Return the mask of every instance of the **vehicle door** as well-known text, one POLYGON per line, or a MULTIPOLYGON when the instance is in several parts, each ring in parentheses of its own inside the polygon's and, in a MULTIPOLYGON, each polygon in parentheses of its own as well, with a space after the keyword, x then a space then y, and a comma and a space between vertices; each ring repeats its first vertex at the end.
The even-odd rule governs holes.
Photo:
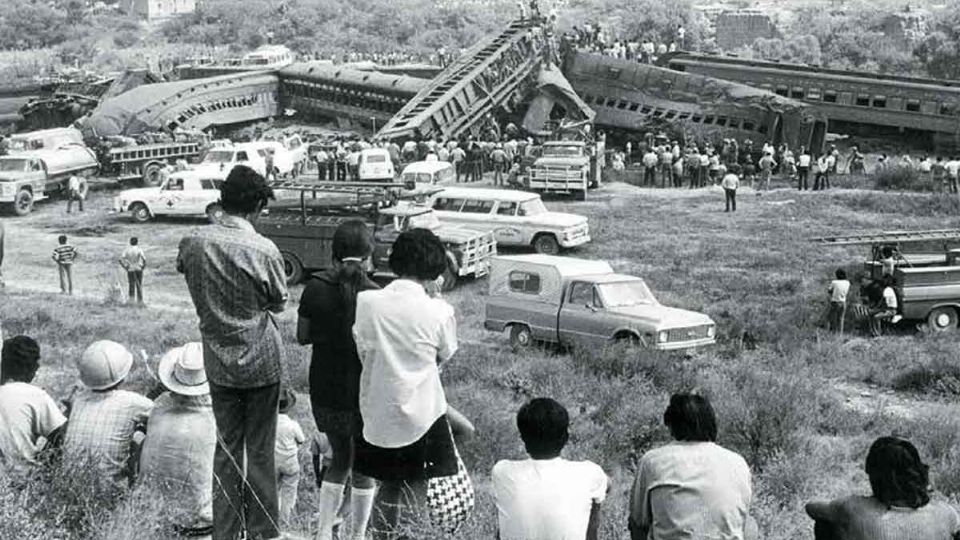
POLYGON ((185 183, 183 177, 169 177, 165 183, 160 188, 160 192, 157 201, 156 208, 151 209, 155 214, 174 215, 178 215, 183 214, 188 203, 185 199, 186 195, 184 188, 185 183))
POLYGON ((66 191, 69 175, 64 177, 59 181, 50 178, 45 165, 40 159, 32 159, 27 166, 29 171, 29 177, 32 182, 34 197, 38 201, 48 192, 66 191))
POLYGON ((499 245, 524 245, 524 233, 517 215, 519 204, 517 201, 498 201, 496 206, 489 218, 493 225, 495 239, 499 245))
POLYGON ((561 343, 570 345, 575 344, 585 347, 602 347, 609 343, 610 334, 612 330, 609 326, 609 318, 604 308, 602 301, 594 283, 587 281, 573 281, 567 291, 559 313, 558 332, 561 343))
POLYGON ((406 217, 386 214, 379 214, 374 233, 374 240, 375 246, 373 260, 375 270, 379 272, 390 272, 389 263, 389 257, 393 243, 402 231, 405 226, 406 217))

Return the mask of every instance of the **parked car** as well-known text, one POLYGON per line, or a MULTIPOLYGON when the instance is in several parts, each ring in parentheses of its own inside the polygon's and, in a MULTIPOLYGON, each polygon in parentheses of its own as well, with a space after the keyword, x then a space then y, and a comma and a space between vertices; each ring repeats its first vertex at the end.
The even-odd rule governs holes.
POLYGON ((220 187, 224 179, 217 177, 208 177, 203 172, 191 170, 173 173, 158 187, 153 187, 123 190, 114 200, 114 210, 119 213, 128 213, 134 221, 145 222, 160 216, 181 216, 200 217, 207 216, 211 222, 217 222, 223 215, 223 210, 220 204, 220 187))
POLYGON ((419 161, 408 164, 403 170, 401 177, 402 182, 409 185, 417 185, 422 186, 427 185, 448 184, 454 182, 456 178, 456 173, 453 164, 445 161, 419 161))
POLYGON ((30 151, 0 157, 0 206, 10 209, 17 215, 22 216, 31 213, 35 202, 65 191, 70 177, 77 174, 86 176, 96 172, 99 168, 97 158, 93 151, 82 145, 68 144, 54 149, 30 151))
POLYGON ((395 171, 389 153, 386 149, 382 148, 361 149, 358 164, 358 172, 359 180, 365 182, 373 181, 390 182, 394 181, 395 171))
POLYGON ((493 229, 498 245, 531 247, 539 253, 557 256, 562 250, 582 245, 590 241, 588 217, 573 214, 548 211, 538 194, 509 190, 457 187, 446 187, 443 191, 433 196, 428 202, 442 222, 469 225, 485 229, 493 229))
POLYGON ((705 314, 660 305, 642 278, 615 273, 608 262, 542 255, 494 256, 491 267, 489 293, 485 313, 485 329, 498 332, 509 330, 511 346, 518 349, 527 347, 538 341, 595 348, 618 342, 626 342, 660 350, 683 349, 715 343, 715 322, 705 314))

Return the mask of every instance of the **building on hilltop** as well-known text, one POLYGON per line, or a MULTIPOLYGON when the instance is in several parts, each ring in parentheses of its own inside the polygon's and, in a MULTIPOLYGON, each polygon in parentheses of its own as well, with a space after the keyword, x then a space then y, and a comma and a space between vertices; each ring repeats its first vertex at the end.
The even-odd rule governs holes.
POLYGON ((120 0, 120 9, 125 13, 138 16, 149 21, 163 19, 195 12, 198 0, 120 0))
POLYGON ((772 38, 777 36, 777 30, 772 20, 768 15, 756 10, 739 10, 737 11, 724 11, 718 15, 715 22, 716 42, 719 48, 728 51, 751 45, 759 38, 772 38))
POLYGON ((899 47, 907 47, 921 40, 926 34, 928 30, 928 21, 931 15, 928 11, 907 6, 903 11, 887 15, 881 24, 881 29, 885 36, 894 41, 899 47))

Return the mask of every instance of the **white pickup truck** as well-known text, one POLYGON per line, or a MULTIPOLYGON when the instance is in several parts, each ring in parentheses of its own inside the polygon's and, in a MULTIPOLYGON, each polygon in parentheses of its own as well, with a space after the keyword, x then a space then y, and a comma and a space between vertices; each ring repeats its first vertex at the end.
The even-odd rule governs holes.
POLYGON ((145 222, 160 216, 208 217, 211 222, 216 222, 224 215, 220 202, 220 189, 223 179, 205 174, 201 171, 187 170, 171 174, 159 187, 132 189, 122 191, 114 200, 114 210, 119 213, 128 213, 134 221, 145 222))

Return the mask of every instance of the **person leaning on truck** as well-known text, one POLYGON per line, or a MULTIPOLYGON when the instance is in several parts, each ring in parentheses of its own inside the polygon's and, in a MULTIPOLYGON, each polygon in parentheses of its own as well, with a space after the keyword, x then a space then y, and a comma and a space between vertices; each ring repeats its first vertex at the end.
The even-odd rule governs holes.
POLYGON ((87 190, 87 182, 85 177, 80 175, 75 174, 70 176, 68 183, 68 190, 67 213, 71 213, 73 201, 77 201, 80 213, 84 211, 84 207, 83 205, 87 190))

